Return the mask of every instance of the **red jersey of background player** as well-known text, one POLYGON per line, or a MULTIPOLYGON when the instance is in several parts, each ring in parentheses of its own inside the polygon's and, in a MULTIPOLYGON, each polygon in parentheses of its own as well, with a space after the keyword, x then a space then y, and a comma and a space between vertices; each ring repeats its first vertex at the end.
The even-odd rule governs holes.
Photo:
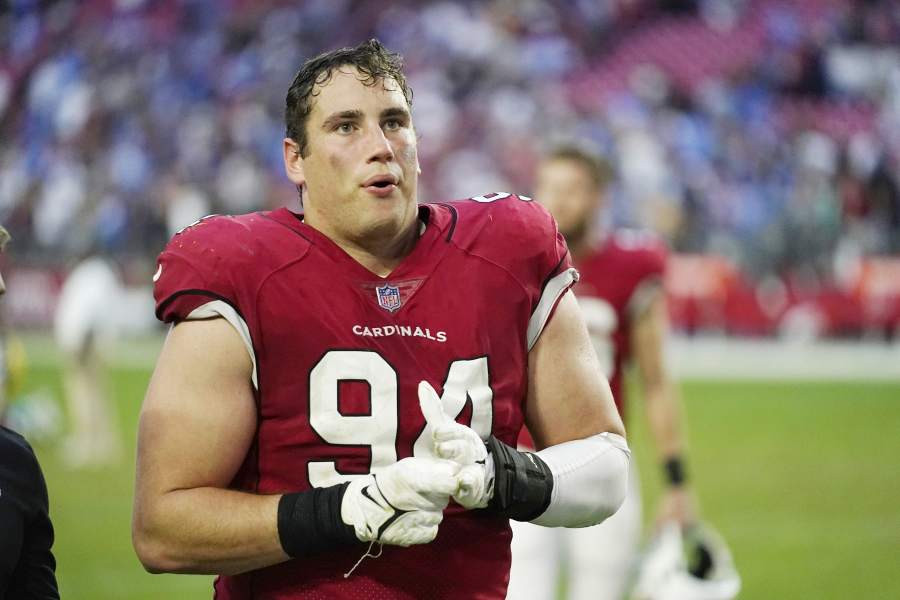
POLYGON ((617 408, 624 419, 625 396, 622 381, 624 365, 631 359, 630 332, 633 318, 644 310, 663 284, 667 253, 666 248, 662 241, 650 232, 638 230, 619 230, 607 235, 590 253, 574 258, 582 277, 574 289, 604 374, 609 380, 617 408))
MULTIPOLYGON (((607 235, 588 253, 574 257, 574 262, 580 274, 580 278, 573 288, 578 300, 604 375, 609 379, 617 409, 624 419, 625 396, 622 381, 624 365, 631 359, 630 335, 632 319, 646 308, 661 285, 665 270, 667 251, 662 241, 652 233, 639 230, 618 230, 607 235)), ((530 447, 535 446, 527 430, 523 429, 518 444, 530 447)))
MULTIPOLYGON (((417 388, 420 379, 429 380, 442 395, 444 410, 485 437, 491 433, 511 445, 522 427, 527 383, 527 355, 559 298, 577 277, 552 217, 536 203, 504 193, 450 204, 421 205, 420 218, 426 225, 412 253, 384 280, 363 268, 333 242, 286 209, 240 216, 206 218, 175 236, 161 255, 155 291, 158 317, 167 322, 218 315, 230 319, 244 339, 253 360, 259 430, 231 488, 265 494, 290 492, 339 483, 409 456, 431 454, 431 434, 419 409, 417 388)), ((343 576, 366 550, 364 544, 216 580, 217 598, 438 598, 443 597, 504 598, 509 574, 511 536, 507 519, 482 511, 466 511, 451 505, 433 543, 407 548, 384 546, 380 558, 364 560, 348 579, 343 576)))

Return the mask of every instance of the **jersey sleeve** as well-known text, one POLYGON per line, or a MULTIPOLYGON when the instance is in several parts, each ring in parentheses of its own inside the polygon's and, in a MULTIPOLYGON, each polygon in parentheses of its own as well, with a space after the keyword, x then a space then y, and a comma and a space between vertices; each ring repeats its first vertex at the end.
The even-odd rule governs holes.
POLYGON ((564 238, 559 232, 555 221, 543 206, 527 197, 504 193, 477 197, 456 204, 459 208, 461 221, 466 220, 470 226, 460 228, 473 232, 471 251, 499 265, 517 281, 530 307, 526 336, 528 351, 536 343, 561 297, 578 280, 578 272, 574 269, 564 238))
POLYGON ((238 292, 230 275, 234 265, 223 239, 227 238, 227 226, 219 221, 220 217, 211 217, 202 220, 177 233, 171 240, 158 258, 157 271, 154 277, 154 296, 157 318, 164 322, 176 322, 193 318, 194 312, 200 307, 212 301, 219 301, 227 304, 237 310, 238 292))
POLYGON ((555 221, 541 205, 531 201, 536 213, 533 226, 534 244, 533 267, 536 271, 527 280, 526 289, 533 302, 533 308, 527 331, 528 349, 532 348, 539 338, 563 294, 577 282, 579 275, 574 267, 565 241, 558 229, 555 221))
POLYGON ((626 304, 626 310, 632 317, 643 314, 649 307, 654 299, 662 292, 668 256, 668 250, 664 242, 654 234, 646 231, 637 231, 625 230, 616 233, 616 243, 628 253, 630 263, 634 265, 635 279, 633 287, 626 304))
POLYGON ((252 249, 242 241, 240 226, 230 217, 215 216, 205 218, 177 233, 159 256, 154 282, 154 296, 157 318, 167 323, 223 317, 235 328, 247 348, 253 363, 253 384, 257 385, 256 361, 251 334, 245 315, 251 312, 251 297, 241 253, 252 254, 252 249))

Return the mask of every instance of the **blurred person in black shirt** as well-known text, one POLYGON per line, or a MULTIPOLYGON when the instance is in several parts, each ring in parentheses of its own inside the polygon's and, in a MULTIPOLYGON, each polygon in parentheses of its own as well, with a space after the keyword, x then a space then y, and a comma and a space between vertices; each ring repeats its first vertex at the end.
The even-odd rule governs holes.
MULTIPOLYGON (((31 600, 58 599, 59 595, 55 576, 55 559, 51 551, 54 535, 49 513, 47 488, 40 466, 31 447, 23 437, 2 425, 6 400, 0 395, 0 600, 31 600)), ((0 252, 10 238, 8 232, 0 226, 0 252)), ((5 285, 0 275, 0 296, 5 292, 5 285)))

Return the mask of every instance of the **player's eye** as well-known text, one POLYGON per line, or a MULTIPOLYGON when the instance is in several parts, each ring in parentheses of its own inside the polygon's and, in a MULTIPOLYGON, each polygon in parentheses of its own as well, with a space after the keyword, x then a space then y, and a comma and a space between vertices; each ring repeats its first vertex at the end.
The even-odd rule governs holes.
POLYGON ((399 119, 387 119, 384 124, 384 128, 389 131, 399 130, 403 125, 399 119))
POLYGON ((335 129, 338 133, 347 134, 351 133, 354 128, 353 124, 349 122, 344 122, 337 125, 335 129))

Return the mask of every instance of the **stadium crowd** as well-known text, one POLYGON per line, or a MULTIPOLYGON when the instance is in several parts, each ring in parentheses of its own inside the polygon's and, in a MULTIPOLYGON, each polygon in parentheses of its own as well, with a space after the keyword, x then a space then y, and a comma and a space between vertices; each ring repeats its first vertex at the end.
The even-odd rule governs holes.
POLYGON ((0 220, 16 234, 16 261, 49 264, 98 248, 120 255, 155 255, 171 232, 205 214, 242 212, 298 202, 281 170, 282 90, 301 61, 322 49, 375 36, 406 57, 413 90, 423 172, 421 198, 429 200, 463 197, 492 190, 528 191, 537 155, 556 138, 578 136, 607 157, 617 173, 614 199, 616 221, 656 229, 679 251, 717 253, 730 258, 751 276, 832 278, 837 256, 900 253, 900 9, 892 1, 609 1, 553 0, 456 2, 313 0, 301 3, 272 1, 16 0, 0 8, 0 220))

